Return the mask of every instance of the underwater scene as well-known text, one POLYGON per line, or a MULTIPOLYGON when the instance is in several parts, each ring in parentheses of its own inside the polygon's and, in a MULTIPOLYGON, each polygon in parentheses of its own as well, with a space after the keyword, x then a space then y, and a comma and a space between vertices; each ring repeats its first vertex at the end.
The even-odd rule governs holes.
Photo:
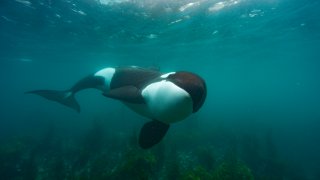
POLYGON ((320 1, 316 0, 0 0, 0 178, 4 180, 90 179, 133 180, 320 180, 320 1), (125 70, 149 72, 138 77, 129 73, 122 76, 130 86, 112 94, 110 92, 115 83, 121 84, 119 72, 125 70), (137 104, 149 108, 149 99, 153 108, 167 109, 168 113, 159 114, 150 110, 147 114, 135 112, 146 109, 135 109, 137 104), (154 99, 148 97, 154 95, 154 89, 145 90, 155 82, 163 93, 154 99), (175 79, 181 71, 196 75, 189 78, 175 79), (161 117, 169 117, 175 119, 164 123, 161 117), (177 103, 178 96, 185 97, 183 103, 177 103), (85 81, 87 76, 94 77, 94 81, 85 81), (195 88, 202 79, 200 89, 195 88), (140 86, 131 86, 135 81, 140 86), (119 67, 129 67, 123 70, 119 67))

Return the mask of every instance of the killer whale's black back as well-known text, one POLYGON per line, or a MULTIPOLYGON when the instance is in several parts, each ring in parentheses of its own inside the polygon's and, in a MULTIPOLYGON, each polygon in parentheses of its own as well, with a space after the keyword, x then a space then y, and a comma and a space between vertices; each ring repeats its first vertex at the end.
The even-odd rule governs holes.
POLYGON ((115 73, 110 84, 110 89, 113 89, 125 86, 134 86, 139 89, 141 89, 147 85, 150 82, 154 80, 162 74, 159 71, 137 67, 134 68, 130 67, 125 67, 121 68, 117 68, 115 73))

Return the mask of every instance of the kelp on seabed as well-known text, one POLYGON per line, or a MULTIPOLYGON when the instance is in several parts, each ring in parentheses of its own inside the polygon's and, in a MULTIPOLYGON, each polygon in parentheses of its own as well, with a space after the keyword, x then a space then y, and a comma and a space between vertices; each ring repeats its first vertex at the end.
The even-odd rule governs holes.
POLYGON ((41 140, 29 137, 17 137, 1 142, 0 149, 0 173, 4 179, 70 179, 74 178, 79 179, 180 179, 184 180, 199 179, 217 179, 221 180, 242 179, 280 179, 287 178, 291 179, 296 177, 303 178, 303 172, 300 173, 287 171, 291 169, 294 170, 292 165, 287 167, 285 162, 281 161, 277 154, 277 150, 272 138, 272 133, 268 133, 265 138, 261 138, 257 137, 253 134, 246 134, 239 138, 234 137, 230 131, 230 141, 223 146, 215 146, 226 139, 215 139, 210 146, 205 146, 196 143, 210 137, 204 137, 200 140, 198 135, 190 135, 188 141, 197 145, 187 149, 185 144, 181 144, 181 147, 173 145, 179 140, 179 136, 165 141, 150 150, 142 150, 134 143, 137 139, 137 135, 134 129, 131 133, 125 134, 117 134, 105 133, 106 129, 103 123, 96 120, 85 135, 72 139, 65 139, 59 136, 51 126, 41 140), (122 140, 127 139, 127 142, 114 143, 120 139, 122 140), (121 136, 127 136, 127 138, 119 137, 121 136))

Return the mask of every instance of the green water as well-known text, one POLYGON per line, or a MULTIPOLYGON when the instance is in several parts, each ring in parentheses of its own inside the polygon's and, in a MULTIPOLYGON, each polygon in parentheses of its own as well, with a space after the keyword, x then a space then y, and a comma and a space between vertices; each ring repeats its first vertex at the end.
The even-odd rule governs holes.
POLYGON ((0 4, 0 79, 1 85, 0 102, 0 175, 5 179, 195 179, 264 179, 319 179, 320 143, 320 97, 319 64, 320 30, 319 2, 315 0, 228 0, 224 1, 208 0, 197 1, 179 0, 108 1, 82 0, 2 0, 0 4), (104 97, 96 90, 83 91, 77 95, 82 111, 80 115, 65 107, 34 96, 24 95, 25 91, 36 89, 65 89, 81 78, 104 67, 129 65, 160 68, 163 72, 186 70, 200 74, 207 82, 208 95, 205 103, 200 111, 187 119, 173 125, 162 142, 150 150, 142 150, 137 145, 136 136, 146 119, 132 112, 119 102, 104 97))

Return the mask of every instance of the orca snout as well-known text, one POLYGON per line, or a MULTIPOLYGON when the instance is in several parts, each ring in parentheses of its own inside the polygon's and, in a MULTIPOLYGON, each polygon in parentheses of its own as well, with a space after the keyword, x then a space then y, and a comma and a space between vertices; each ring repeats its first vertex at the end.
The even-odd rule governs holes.
POLYGON ((206 84, 203 78, 202 78, 194 73, 181 71, 182 72, 177 72, 168 76, 168 80, 172 81, 175 84, 186 91, 191 96, 193 103, 193 112, 197 112, 202 106, 203 105, 206 98, 207 92, 206 84))

